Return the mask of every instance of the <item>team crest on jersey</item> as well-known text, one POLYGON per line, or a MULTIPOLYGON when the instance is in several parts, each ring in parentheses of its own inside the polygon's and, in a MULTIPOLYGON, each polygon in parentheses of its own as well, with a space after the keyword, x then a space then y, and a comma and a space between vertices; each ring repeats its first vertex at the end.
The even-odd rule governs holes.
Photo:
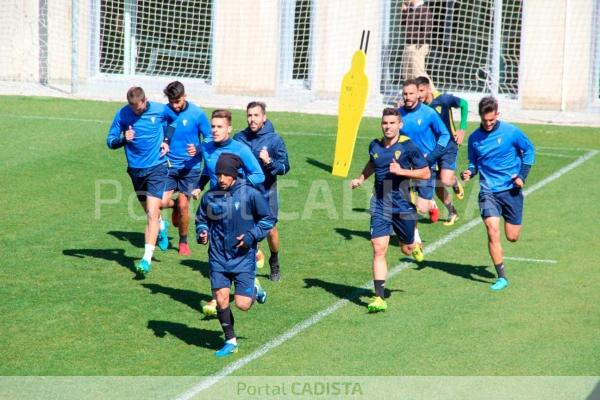
POLYGON ((151 118, 151 122, 154 124, 156 119, 153 115, 151 118))
POLYGON ((239 210, 240 204, 239 200, 238 202, 237 200, 234 204, 235 209, 238 210, 239 210))
POLYGON ((378 154, 379 153, 373 153, 372 157, 374 158, 372 159, 377 159, 379 157, 378 154))
POLYGON ((501 144, 502 139, 500 138, 502 137, 498 137, 497 140, 498 145, 501 144))
POLYGON ((394 156, 396 160, 398 160, 401 154, 401 151, 397 150, 396 152, 395 150, 394 156))
POLYGON ((417 125, 418 123, 419 127, 422 123, 422 119, 419 118, 417 121, 417 125))
POLYGON ((186 126, 188 121, 186 120, 188 119, 183 119, 183 121, 182 121, 184 128, 186 126))

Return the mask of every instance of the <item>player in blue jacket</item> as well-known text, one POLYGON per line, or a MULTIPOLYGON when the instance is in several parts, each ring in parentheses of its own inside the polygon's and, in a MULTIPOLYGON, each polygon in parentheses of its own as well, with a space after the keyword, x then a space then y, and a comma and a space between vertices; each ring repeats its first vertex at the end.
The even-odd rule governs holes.
POLYGON ((516 242, 520 234, 523 210, 523 199, 522 188, 535 159, 535 149, 528 137, 516 126, 498 120, 498 104, 495 98, 489 96, 481 99, 478 107, 482 125, 470 135, 468 142, 468 169, 461 173, 462 180, 468 181, 479 172, 480 182, 479 204, 482 218, 486 227, 489 252, 499 277, 490 289, 497 291, 505 288, 509 285, 505 273, 500 236, 500 217, 504 218, 505 237, 512 242, 516 242))
MULTIPOLYGON (((260 190, 265 178, 261 168, 257 160, 248 146, 232 139, 230 135, 232 131, 232 119, 231 112, 227 110, 219 109, 213 111, 211 118, 211 129, 213 140, 202 145, 202 156, 204 163, 203 169, 199 184, 200 189, 203 190, 207 183, 210 183, 210 189, 214 189, 218 187, 218 178, 216 172, 216 166, 219 156, 224 153, 228 153, 237 155, 241 161, 239 172, 245 179, 249 183, 260 190)), ((202 305, 202 312, 207 316, 214 316, 217 312, 217 301, 214 299, 202 305)))
POLYGON ((241 162, 240 158, 232 154, 224 153, 219 156, 215 169, 218 179, 218 188, 212 189, 204 194, 196 214, 196 229, 197 241, 202 244, 209 244, 208 257, 212 292, 217 301, 217 315, 225 336, 225 345, 215 353, 218 358, 237 352, 238 346, 234 329, 234 319, 230 306, 230 289, 233 282, 236 286, 234 299, 236 307, 244 311, 249 310, 255 299, 260 303, 266 302, 266 293, 255 281, 256 274, 255 261, 257 243, 263 239, 276 222, 263 195, 256 189, 248 184, 242 179, 238 179, 241 162))
POLYGON ((417 183, 417 210, 422 213, 429 213, 432 222, 436 222, 439 217, 439 211, 433 199, 434 188, 436 180, 437 164, 440 158, 444 156, 446 149, 450 140, 450 134, 436 111, 418 101, 418 93, 416 80, 408 79, 403 84, 403 95, 404 105, 399 109, 403 122, 402 133, 409 137, 421 151, 425 157, 431 169, 431 179, 417 183))
POLYGON ((150 271, 152 257, 158 236, 159 244, 166 242, 168 247, 167 227, 165 222, 160 217, 161 200, 164 192, 168 170, 165 154, 169 151, 169 137, 165 135, 165 126, 173 122, 175 117, 169 109, 162 104, 147 101, 144 91, 141 87, 131 87, 127 93, 128 105, 124 106, 117 112, 109 129, 106 145, 113 150, 124 146, 128 165, 128 172, 140 203, 147 215, 147 224, 145 232, 145 250, 143 258, 136 266, 136 271, 143 276, 150 271))
POLYGON ((165 192, 163 198, 162 208, 174 208, 171 219, 173 224, 179 231, 179 242, 178 249, 179 255, 186 256, 192 255, 187 240, 189 221, 189 203, 191 197, 198 199, 201 191, 198 187, 201 169, 201 142, 209 142, 212 138, 210 123, 203 110, 187 100, 184 85, 178 81, 173 81, 167 85, 163 92, 168 100, 168 107, 177 117, 170 143, 170 150, 168 154, 169 168, 165 192), (172 197, 176 190, 179 194, 175 201, 172 197))
POLYGON ((422 103, 426 104, 437 111, 451 135, 451 139, 446 147, 445 153, 438 161, 438 179, 436 183, 436 192, 437 196, 448 210, 448 216, 444 226, 452 226, 458 219, 458 214, 452 202, 452 198, 446 187, 452 187, 456 197, 461 201, 464 197, 464 190, 455 174, 459 146, 464 139, 465 130, 467 126, 468 106, 467 101, 451 94, 445 93, 434 92, 431 87, 430 80, 426 77, 416 77, 418 87, 419 99, 422 103), (452 108, 460 109, 461 113, 460 128, 456 129, 452 112, 452 108))
POLYGON ((213 111, 211 118, 212 134, 213 140, 202 145, 202 156, 204 163, 203 170, 200 179, 200 188, 202 191, 208 182, 210 189, 217 188, 217 177, 215 171, 217 161, 221 153, 229 153, 238 155, 242 163, 240 171, 246 181, 261 190, 265 177, 259 164, 249 147, 237 141, 235 141, 230 137, 232 130, 232 118, 230 110, 219 109, 213 111))
MULTIPOLYGON (((290 168, 286 146, 281 136, 276 133, 271 121, 267 119, 265 103, 254 101, 247 104, 247 119, 248 127, 235 135, 234 139, 248 146, 260 164, 265 177, 263 185, 263 192, 274 216, 278 218, 279 202, 277 188, 277 176, 287 174, 290 168)), ((269 263, 270 267, 270 280, 275 281, 280 281, 279 244, 279 235, 277 225, 268 233, 267 240, 270 251, 269 263)), ((265 257, 258 256, 257 265, 261 267, 265 257)))
POLYGON ((384 297, 384 287, 387 274, 386 254, 392 229, 396 233, 402 252, 407 255, 412 254, 418 262, 423 261, 423 252, 416 242, 415 234, 417 217, 415 205, 410 200, 410 179, 424 180, 430 178, 431 173, 427 162, 420 151, 408 137, 400 134, 402 120, 397 109, 387 107, 383 112, 381 125, 384 138, 373 140, 369 146, 369 159, 360 176, 350 182, 350 187, 354 189, 362 185, 369 176, 375 174, 374 188, 370 208, 371 219, 370 228, 373 251, 373 265, 372 263, 375 297, 368 305, 369 312, 385 311, 387 307, 384 297))

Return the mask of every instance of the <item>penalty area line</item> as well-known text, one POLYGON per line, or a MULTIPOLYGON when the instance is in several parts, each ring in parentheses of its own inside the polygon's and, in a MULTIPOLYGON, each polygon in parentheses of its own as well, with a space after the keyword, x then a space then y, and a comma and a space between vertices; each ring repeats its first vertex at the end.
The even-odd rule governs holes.
MULTIPOLYGON (((177 400, 188 400, 214 385, 221 380, 272 350, 291 339, 349 303, 353 297, 338 300, 330 306, 297 324, 282 334, 269 341, 262 346, 246 356, 241 358, 222 369, 213 375, 204 379, 174 399, 177 400)), ((523 191, 525 197, 561 177, 565 174, 581 165, 599 153, 596 149, 588 152, 576 160, 523 191)), ((477 217, 427 246, 425 254, 431 254, 447 243, 467 232, 481 222, 481 218, 477 217)), ((388 279, 396 275, 413 264, 408 262, 403 262, 389 270, 388 279)), ((373 281, 369 281, 360 288, 363 289, 371 287, 373 281)))

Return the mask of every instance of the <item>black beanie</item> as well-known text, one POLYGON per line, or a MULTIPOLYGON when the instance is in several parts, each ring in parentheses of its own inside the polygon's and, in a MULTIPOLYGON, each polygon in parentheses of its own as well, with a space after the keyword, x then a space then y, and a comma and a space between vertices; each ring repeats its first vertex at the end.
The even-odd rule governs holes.
POLYGON ((236 155, 229 153, 222 153, 219 157, 217 161, 216 167, 216 171, 215 171, 217 175, 222 174, 236 178, 238 177, 238 171, 242 164, 240 158, 236 155))

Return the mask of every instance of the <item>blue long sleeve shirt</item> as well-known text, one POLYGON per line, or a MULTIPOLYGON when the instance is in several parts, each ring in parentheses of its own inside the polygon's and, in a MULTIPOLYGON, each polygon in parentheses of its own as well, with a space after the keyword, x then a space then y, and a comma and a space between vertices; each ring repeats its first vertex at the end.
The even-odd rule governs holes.
POLYGON ((533 165, 535 161, 535 149, 528 137, 517 127, 509 123, 497 121, 492 130, 488 133, 480 127, 469 136, 468 145, 468 152, 469 168, 473 175, 480 173, 480 187, 482 192, 498 192, 511 189, 514 185, 514 178, 519 174, 522 164, 533 165))
POLYGON ((242 180, 238 179, 228 191, 214 189, 205 193, 202 198, 196 214, 196 237, 203 231, 208 231, 209 251, 209 265, 212 271, 218 271, 235 273, 255 271, 255 262, 257 243, 263 239, 273 227, 277 220, 272 214, 265 198, 259 191, 242 180), (237 238, 243 234, 245 247, 235 248, 239 242, 237 238))
POLYGON ((202 173, 202 177, 208 177, 210 182, 210 189, 217 188, 216 164, 221 153, 229 153, 237 155, 241 160, 243 165, 241 171, 243 179, 244 178, 255 187, 262 189, 262 183, 266 179, 259 164, 249 147, 244 144, 230 138, 220 143, 213 141, 202 144, 202 156, 204 161, 204 165, 202 173))
POLYGON ((261 130, 255 133, 248 128, 239 132, 234 136, 234 140, 241 142, 249 147, 259 163, 265 176, 265 180, 263 184, 265 190, 269 190, 274 186, 276 186, 277 176, 287 174, 290 168, 287 150, 284 141, 275 131, 271 121, 267 120, 261 130), (259 155, 263 147, 266 147, 268 153, 271 159, 271 164, 265 164, 260 160, 259 155))
MULTIPOLYGON (((450 140, 450 134, 437 112, 428 106, 418 102, 416 107, 409 110, 402 106, 399 110, 402 117, 403 126, 400 132, 409 137, 426 157, 439 145, 445 148, 448 144, 450 140)), ((429 165, 436 161, 428 159, 429 165)))
POLYGON ((141 115, 136 115, 128 105, 124 106, 117 112, 109 129, 106 142, 108 147, 112 149, 116 149, 124 146, 128 167, 141 169, 155 166, 166 161, 166 157, 160 155, 166 125, 172 123, 176 117, 172 111, 162 104, 148 101, 146 109, 141 115), (131 125, 135 133, 134 139, 128 143, 124 138, 123 133, 128 130, 131 125))
POLYGON ((200 169, 202 156, 201 151, 201 140, 206 143, 212 140, 211 125, 207 117, 202 109, 189 101, 186 101, 186 105, 184 109, 177 114, 171 107, 167 105, 170 110, 178 116, 174 124, 175 130, 170 142, 170 150, 167 155, 172 167, 176 169, 200 169), (192 157, 187 154, 187 144, 193 144, 197 150, 196 156, 192 157))

